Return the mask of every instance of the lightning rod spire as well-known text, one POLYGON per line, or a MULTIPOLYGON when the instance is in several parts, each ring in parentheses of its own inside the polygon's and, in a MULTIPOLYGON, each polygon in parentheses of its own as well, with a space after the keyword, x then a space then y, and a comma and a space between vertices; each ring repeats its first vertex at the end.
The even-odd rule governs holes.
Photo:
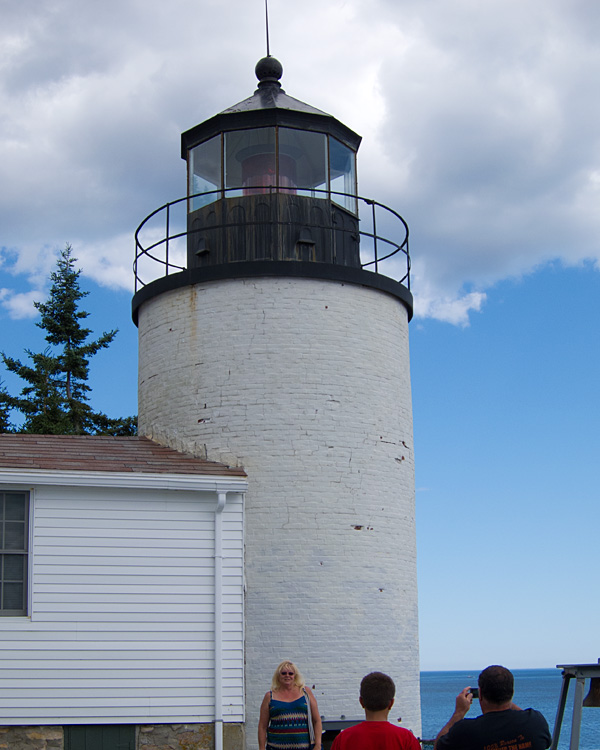
POLYGON ((268 0, 265 0, 265 10, 266 32, 266 45, 267 57, 270 57, 269 33, 269 29, 268 8, 268 0))

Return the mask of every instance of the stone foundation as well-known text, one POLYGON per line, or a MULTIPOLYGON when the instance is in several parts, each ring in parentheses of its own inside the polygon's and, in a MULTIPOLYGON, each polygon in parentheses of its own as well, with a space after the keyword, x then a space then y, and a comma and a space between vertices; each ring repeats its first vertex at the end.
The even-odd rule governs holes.
MULTIPOLYGON (((163 724, 161 725, 141 725, 136 728, 136 750, 214 750, 214 724, 163 724)), ((0 727, 0 750, 64 750, 64 735, 62 726, 29 726, 7 727, 0 727)), ((244 725, 225 723, 223 733, 223 750, 241 750, 244 746, 244 725)))
MULTIPOLYGON (((184 724, 182 725, 143 725, 138 728, 137 737, 137 750, 213 750, 215 746, 214 739, 214 724, 184 724)), ((244 746, 244 730, 243 725, 225 723, 223 731, 223 750, 241 750, 244 746)))
POLYGON ((0 728, 0 750, 63 750, 64 746, 63 731, 62 727, 52 726, 25 726, 11 727, 4 726, 0 728))

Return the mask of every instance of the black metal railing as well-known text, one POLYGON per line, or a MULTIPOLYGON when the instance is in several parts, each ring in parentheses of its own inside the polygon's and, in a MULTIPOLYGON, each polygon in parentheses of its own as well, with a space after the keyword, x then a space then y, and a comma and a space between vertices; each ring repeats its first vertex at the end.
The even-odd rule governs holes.
MULTIPOLYGON (((184 197, 161 206, 144 219, 135 232, 135 258, 133 266, 136 292, 152 281, 187 269, 187 253, 182 241, 189 234, 187 216, 191 206, 194 211, 196 202, 202 207, 215 203, 223 197, 243 195, 246 188, 230 188, 223 190, 208 191, 184 197)), ((306 191, 298 189, 297 194, 310 193, 311 197, 323 198, 338 209, 353 204, 357 206, 359 225, 361 268, 393 278, 410 289, 409 228, 404 219, 394 210, 372 199, 334 191, 316 190, 306 191)), ((265 187, 250 189, 254 192, 290 194, 290 190, 265 187)), ((210 229, 232 229, 241 227, 242 223, 229 221, 210 229)), ((288 225, 286 221, 270 218, 269 224, 288 225)), ((254 221, 242 224, 247 227, 262 223, 254 221)), ((319 225, 313 225, 318 229, 326 228, 319 225)))

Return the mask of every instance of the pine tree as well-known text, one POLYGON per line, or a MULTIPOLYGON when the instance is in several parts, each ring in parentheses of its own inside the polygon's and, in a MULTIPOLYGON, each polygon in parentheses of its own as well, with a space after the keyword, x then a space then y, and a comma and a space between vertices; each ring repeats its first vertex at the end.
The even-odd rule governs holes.
POLYGON ((0 393, 0 402, 4 407, 19 410, 24 416, 23 432, 42 434, 98 434, 129 435, 136 434, 135 417, 112 419, 101 412, 94 412, 88 402, 90 387, 87 383, 89 372, 89 359, 112 342, 118 330, 104 332, 96 341, 88 341, 91 330, 80 325, 89 313, 79 309, 79 302, 90 293, 81 290, 79 284, 80 270, 76 270, 71 246, 67 245, 57 260, 57 269, 49 276, 52 284, 47 302, 34 304, 41 316, 36 325, 46 332, 46 340, 49 345, 41 354, 25 350, 33 364, 29 366, 2 353, 2 358, 7 369, 26 381, 27 385, 23 388, 20 397, 11 396, 5 391, 0 393))
POLYGON ((10 409, 6 402, 3 400, 3 396, 8 396, 7 392, 2 381, 0 379, 0 433, 4 433, 13 432, 14 430, 13 426, 10 421, 10 409))
POLYGON ((9 371, 15 373, 29 384, 22 389, 21 397, 12 397, 6 393, 1 397, 7 407, 20 411, 25 417, 24 427, 22 431, 40 434, 61 434, 68 433, 65 415, 63 411, 56 378, 58 363, 57 358, 52 356, 48 347, 44 352, 36 354, 26 349, 26 354, 31 358, 33 366, 25 365, 19 360, 2 355, 5 365, 9 371))

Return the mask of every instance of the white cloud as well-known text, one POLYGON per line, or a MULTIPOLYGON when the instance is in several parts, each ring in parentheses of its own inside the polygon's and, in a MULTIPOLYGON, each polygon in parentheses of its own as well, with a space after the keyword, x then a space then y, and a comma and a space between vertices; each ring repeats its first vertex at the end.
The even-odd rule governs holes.
POLYGON ((132 260, 132 238, 130 234, 126 233, 94 242, 89 242, 83 239, 73 243, 73 250, 77 260, 77 267, 85 268, 85 275, 91 278, 99 284, 111 288, 133 291, 132 260))
MULTIPOLYGON (((462 325, 481 306, 487 288, 504 278, 523 274, 554 258, 567 265, 600 258, 599 236, 600 100, 594 93, 600 73, 600 6, 593 0, 495 0, 479 5, 467 0, 338 0, 325 4, 317 0, 296 4, 275 0, 270 4, 271 50, 283 63, 286 92, 335 115, 364 136, 359 158, 359 192, 396 208, 410 224, 415 273, 413 288, 419 313, 462 325)), ((179 133, 252 93, 254 64, 264 53, 264 16, 244 0, 224 4, 213 0, 175 0, 168 6, 109 0, 97 8, 70 0, 44 7, 25 0, 6 9, 0 34, 0 109, 0 179, 6 187, 0 206, 1 243, 19 255, 9 272, 26 274, 37 289, 54 262, 53 251, 71 241, 85 273, 103 284, 130 289, 134 228, 151 210, 185 193, 185 167, 179 155, 179 133)))
POLYGON ((486 299, 485 293, 479 292, 471 292, 459 297, 442 297, 437 294, 431 297, 421 293, 416 299, 415 312, 416 317, 425 317, 447 322, 456 325, 465 326, 469 325, 469 313, 480 311, 486 299))
POLYGON ((44 293, 38 290, 24 293, 17 292, 3 287, 0 291, 0 305, 7 310, 10 318, 14 320, 33 318, 37 316, 38 312, 35 308, 33 303, 41 301, 44 297, 44 293))

